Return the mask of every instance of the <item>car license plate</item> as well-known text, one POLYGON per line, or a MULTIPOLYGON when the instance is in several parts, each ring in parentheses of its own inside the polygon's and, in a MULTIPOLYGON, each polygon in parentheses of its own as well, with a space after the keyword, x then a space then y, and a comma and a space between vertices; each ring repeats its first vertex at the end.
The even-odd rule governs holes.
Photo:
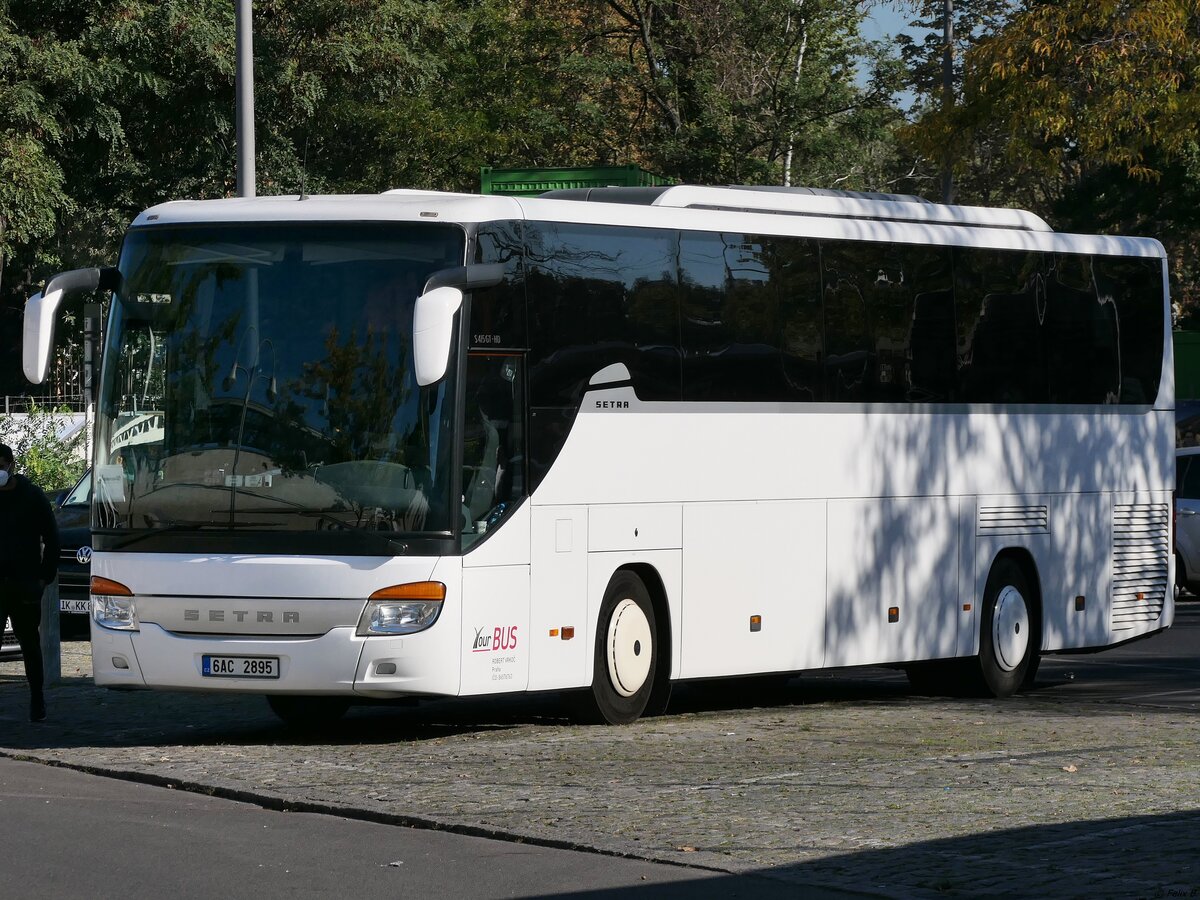
POLYGON ((202 675, 206 677, 256 678, 278 679, 280 674, 279 657, 253 657, 202 655, 202 675))
POLYGON ((91 612, 91 603, 90 599, 74 599, 60 598, 60 611, 68 613, 87 614, 91 612))

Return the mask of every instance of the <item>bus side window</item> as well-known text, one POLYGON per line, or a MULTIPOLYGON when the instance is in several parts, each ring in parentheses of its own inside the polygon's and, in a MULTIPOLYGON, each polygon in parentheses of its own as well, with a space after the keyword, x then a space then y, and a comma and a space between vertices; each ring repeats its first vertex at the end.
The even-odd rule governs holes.
POLYGON ((468 358, 466 377, 466 401, 463 455, 463 495, 462 529, 467 534, 483 533, 517 504, 524 494, 524 392, 522 356, 514 353, 471 353, 468 358))
POLYGON ((876 361, 866 293, 866 281, 875 277, 875 272, 863 268, 864 258, 875 252, 873 247, 826 241, 821 246, 821 265, 823 284, 826 400, 831 401, 870 401, 875 377, 876 361))

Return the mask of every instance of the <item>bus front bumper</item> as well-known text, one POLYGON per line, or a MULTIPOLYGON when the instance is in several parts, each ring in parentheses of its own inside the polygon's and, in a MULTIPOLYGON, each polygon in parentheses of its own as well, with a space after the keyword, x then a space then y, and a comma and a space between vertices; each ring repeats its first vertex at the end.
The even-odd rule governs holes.
POLYGON ((394 637, 360 637, 353 628, 335 628, 321 636, 297 638, 207 636, 171 633, 154 624, 143 623, 137 632, 110 630, 92 622, 93 677, 97 685, 113 688, 356 696, 383 699, 412 695, 453 696, 459 693, 459 666, 447 664, 458 645, 435 626, 424 633, 394 637), (250 668, 266 674, 243 677, 236 674, 215 674, 212 658, 266 661, 250 668), (206 675, 205 656, 210 658, 206 675))

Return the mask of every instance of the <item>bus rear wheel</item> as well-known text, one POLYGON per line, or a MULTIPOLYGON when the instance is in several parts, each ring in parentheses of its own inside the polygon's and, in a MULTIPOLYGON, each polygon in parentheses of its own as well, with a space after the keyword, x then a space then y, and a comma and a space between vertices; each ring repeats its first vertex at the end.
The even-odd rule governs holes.
POLYGON ((1028 687, 1037 669, 1039 644, 1034 597, 1024 569, 1011 558, 1001 558, 994 563, 986 584, 981 612, 980 641, 978 668, 980 686, 984 694, 999 698, 1010 696, 1023 687, 1028 687))
POLYGON ((617 725, 633 723, 646 709, 655 685, 658 660, 657 624, 650 596, 642 580, 630 571, 619 571, 611 580, 605 594, 599 615, 595 652, 593 681, 590 692, 583 700, 580 714, 587 721, 617 725))
POLYGON ((268 695, 266 699, 271 709, 282 722, 291 728, 308 730, 331 724, 342 718, 350 706, 350 699, 333 696, 268 695))

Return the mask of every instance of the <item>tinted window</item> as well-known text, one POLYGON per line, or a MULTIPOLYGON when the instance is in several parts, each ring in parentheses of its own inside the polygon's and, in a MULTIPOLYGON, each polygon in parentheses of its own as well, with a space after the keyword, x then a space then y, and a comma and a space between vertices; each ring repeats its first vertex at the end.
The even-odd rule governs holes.
POLYGON ((828 243, 822 244, 826 332, 830 353, 827 370, 830 399, 853 399, 871 402, 940 402, 952 398, 956 377, 953 295, 949 249, 906 245, 828 243))
POLYGON ((1103 304, 1115 304, 1121 373, 1119 401, 1123 403, 1151 403, 1155 400, 1161 376, 1165 322, 1163 305, 1162 264, 1160 260, 1123 258, 1095 257, 1094 276, 1098 301, 1103 304))
POLYGON ((779 351, 780 320, 777 273, 779 239, 765 239, 738 234, 683 234, 680 243, 681 299, 680 331, 684 353, 683 392, 684 400, 734 400, 751 401, 787 399, 779 351))
POLYGON ((1060 255, 1053 256, 1045 284, 1046 303, 1044 325, 1048 350, 1045 358, 1050 402, 1071 403, 1113 403, 1118 401, 1121 381, 1116 307, 1111 296, 1102 296, 1097 290, 1093 257, 1060 255))
POLYGON ((1045 402, 1049 399, 1041 322, 1045 307, 1043 257, 1039 254, 1014 251, 955 249, 955 299, 961 396, 968 402, 1029 403, 1045 402))
POLYGON ((876 378, 873 330, 868 308, 868 295, 875 277, 879 248, 873 245, 833 242, 826 242, 821 245, 822 276, 825 335, 825 377, 826 399, 832 401, 866 401, 870 399, 872 384, 876 378))
POLYGON ((480 227, 475 240, 475 260, 481 263, 503 263, 505 267, 505 278, 498 287, 473 291, 471 295, 470 327, 467 336, 471 349, 524 348, 528 342, 525 314, 525 288, 523 278, 520 223, 490 223, 480 227))
POLYGON ((657 230, 546 223, 527 224, 530 355, 529 377, 532 406, 577 406, 589 378, 599 370, 616 362, 628 366, 636 392, 644 400, 680 399, 680 359, 678 343, 677 233, 657 230))
POLYGON ((821 298, 821 277, 819 253, 815 242, 805 238, 769 238, 774 248, 776 279, 780 300, 780 342, 782 374, 785 388, 785 399, 795 401, 809 401, 822 399, 824 395, 823 382, 824 328, 821 298))

